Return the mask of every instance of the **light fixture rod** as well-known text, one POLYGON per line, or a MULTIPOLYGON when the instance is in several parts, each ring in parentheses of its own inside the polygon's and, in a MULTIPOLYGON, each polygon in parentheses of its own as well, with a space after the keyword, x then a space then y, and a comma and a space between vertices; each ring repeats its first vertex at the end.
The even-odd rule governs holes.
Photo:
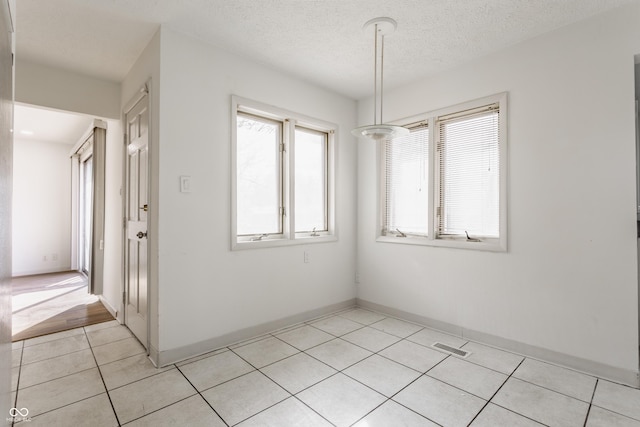
POLYGON ((378 55, 378 25, 377 22, 374 26, 374 122, 373 120, 374 125, 378 125, 377 118, 377 108, 378 96, 377 92, 378 88, 378 55))
POLYGON ((353 135, 376 141, 408 135, 410 130, 401 126, 385 124, 383 122, 383 93, 384 63, 384 41, 385 36, 394 32, 397 25, 396 21, 391 18, 385 17, 380 17, 369 20, 365 23, 364 28, 368 32, 373 26, 374 34, 374 95, 373 104, 374 124, 362 126, 352 130, 353 135))
POLYGON ((383 95, 384 91, 383 88, 384 74, 383 76, 384 68, 384 33, 380 36, 381 38, 381 55, 380 62, 381 60, 380 75, 380 114, 379 112, 380 120, 380 124, 384 123, 383 118, 383 95))
POLYGON ((385 31, 386 31, 381 24, 376 22, 373 26, 374 28, 374 113, 374 125, 380 124, 384 123, 383 118, 383 96, 384 92, 383 88, 384 76, 384 53, 385 31))

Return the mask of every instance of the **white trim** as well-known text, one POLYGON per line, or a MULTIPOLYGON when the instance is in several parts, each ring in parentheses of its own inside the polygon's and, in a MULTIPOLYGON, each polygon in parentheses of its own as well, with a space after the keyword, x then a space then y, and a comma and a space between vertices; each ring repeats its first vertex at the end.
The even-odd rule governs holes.
POLYGON ((490 346, 524 356, 548 362, 601 378, 628 385, 636 388, 640 387, 640 372, 613 366, 544 348, 463 327, 379 304, 356 298, 356 306, 376 311, 386 315, 409 321, 448 333, 463 339, 490 346))
POLYGON ((232 332, 195 343, 184 346, 162 351, 155 349, 151 349, 150 356, 155 365, 161 367, 191 358, 259 336, 273 332, 288 326, 310 321, 319 317, 355 306, 356 298, 338 303, 289 316, 232 332))
POLYGON ((107 310, 114 318, 116 320, 120 323, 121 323, 119 318, 118 320, 118 312, 102 294, 101 294, 97 296, 107 310))
POLYGON ((75 143, 70 152, 70 156, 77 154, 80 149, 91 136, 93 135, 95 128, 99 128, 107 130, 107 122, 99 119, 94 119, 93 123, 76 143, 75 143))
MULTIPOLYGON (((153 144, 153 137, 152 94, 150 90, 152 86, 152 80, 150 77, 134 96, 126 103, 121 112, 121 122, 124 126, 122 134, 123 139, 122 166, 122 185, 121 189, 122 205, 121 218, 122 222, 121 259, 121 282, 120 295, 125 295, 127 283, 127 248, 128 244, 126 222, 128 215, 128 184, 127 179, 128 163, 128 143, 127 139, 128 131, 127 117, 134 107, 146 97, 148 113, 147 168, 147 193, 149 209, 147 216, 147 228, 148 232, 147 243, 147 296, 146 331, 146 342, 141 344, 146 347, 147 354, 155 365, 156 359, 151 357, 154 353, 151 342, 153 332, 157 332, 158 323, 151 320, 152 306, 152 288, 154 284, 152 270, 154 268, 152 247, 155 243, 157 232, 155 213, 158 209, 156 198, 153 193, 153 181, 152 176, 153 166, 152 162, 154 149, 153 144)), ((121 319, 117 319, 128 328, 126 322, 126 304, 119 297, 120 313, 121 319)))

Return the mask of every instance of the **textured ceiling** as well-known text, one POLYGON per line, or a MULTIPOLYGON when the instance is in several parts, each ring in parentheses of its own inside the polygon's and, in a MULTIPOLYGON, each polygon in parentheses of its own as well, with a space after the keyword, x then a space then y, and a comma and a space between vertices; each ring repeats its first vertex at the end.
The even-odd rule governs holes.
POLYGON ((634 0, 230 0, 19 0, 17 7, 17 55, 27 60, 69 69, 114 81, 121 81, 161 23, 173 29, 276 68, 355 99, 370 95, 372 91, 372 35, 362 32, 362 25, 370 19, 379 16, 390 16, 398 21, 398 30, 386 41, 385 84, 387 88, 412 81, 422 76, 438 72, 538 35, 634 0))

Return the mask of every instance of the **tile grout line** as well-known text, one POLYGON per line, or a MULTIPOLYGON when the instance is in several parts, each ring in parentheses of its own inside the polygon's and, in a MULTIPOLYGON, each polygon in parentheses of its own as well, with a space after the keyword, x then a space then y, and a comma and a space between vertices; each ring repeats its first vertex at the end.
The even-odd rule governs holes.
POLYGON ((108 389, 98 362, 92 347, 89 341, 86 330, 85 331, 83 326, 83 332, 84 330, 85 337, 89 343, 89 347, 92 355, 96 364, 96 366, 105 390, 105 392, 108 398, 118 426, 122 425, 120 422, 118 415, 116 411, 108 389))
MULTIPOLYGON (((513 376, 514 379, 545 390, 568 398, 580 402, 585 403, 590 405, 590 402, 581 399, 567 394, 557 390, 552 389, 519 377, 513 376)), ((600 379, 595 376, 596 382, 600 379)), ((513 375, 509 375, 510 379, 513 375)), ((524 362, 527 358, 525 356, 524 362)))
POLYGON ((69 377, 70 376, 84 372, 97 368, 97 364, 96 366, 85 369, 80 370, 75 372, 58 377, 54 378, 38 383, 29 385, 25 387, 23 387, 23 390, 42 385, 52 381, 54 381, 69 377))
MULTIPOLYGON (((194 385, 189 379, 182 371, 179 366, 175 366, 175 367, 186 380, 194 389, 196 392, 213 411, 223 423, 227 426, 229 426, 229 424, 216 410, 202 394, 200 390, 196 387, 194 385)), ((190 396, 182 400, 184 400, 193 396, 190 396)), ((177 403, 178 402, 174 402, 172 405, 177 403)), ((207 390, 202 390, 205 391, 210 389, 205 389, 207 390)))
MULTIPOLYGON (((382 351, 405 340, 408 341, 406 338, 398 337, 392 334, 388 334, 400 339, 389 345, 381 349, 376 352, 374 352, 359 345, 351 342, 340 337, 337 337, 337 339, 341 339, 346 342, 355 346, 363 349, 367 351, 371 352, 371 354, 360 360, 339 370, 334 374, 300 391, 299 393, 307 389, 312 387, 317 384, 327 379, 340 373, 352 380, 362 385, 379 394, 385 398, 385 400, 355 421, 352 425, 357 423, 371 413, 392 399, 392 397, 396 395, 410 385, 419 379, 425 373, 423 373, 407 366, 407 368, 420 373, 418 377, 403 387, 397 392, 390 397, 388 397, 377 390, 374 389, 368 385, 363 383, 355 378, 352 377, 345 373, 344 371, 359 363, 376 355, 384 358, 392 362, 397 363, 402 366, 406 366, 404 365, 378 354, 382 351)), ((316 358, 309 354, 307 355, 334 369, 335 368, 316 358)), ((370 325, 365 325, 364 327, 356 330, 352 331, 353 332, 363 329, 365 327, 370 327, 370 325)), ((448 357, 448 356, 442 360, 435 365, 436 366, 448 357)), ((425 328, 422 328, 414 333, 415 334, 425 328)), ((387 317, 382 318, 378 322, 386 319, 387 317)), ((347 333, 342 335, 344 336, 352 332, 347 333)), ((387 332, 377 330, 384 333, 387 332)), ((408 336, 412 336, 413 334, 409 334, 408 336)), ((421 414, 417 414, 422 417, 423 417, 421 414)), ((414 413, 416 411, 410 410, 414 413)), ((376 330, 376 328, 371 328, 376 330)), ((433 368, 432 366, 429 370, 433 368)))
MULTIPOLYGON (((450 357, 452 355, 448 355, 425 371, 421 372, 409 367, 406 367, 420 373, 420 375, 393 394, 389 397, 386 396, 374 389, 356 379, 351 377, 347 374, 344 375, 371 389, 384 396, 387 399, 357 420, 354 424, 360 421, 380 407, 389 401, 392 401, 397 404, 438 425, 440 424, 423 415, 418 413, 412 409, 407 407, 396 401, 392 399, 394 397, 417 381, 422 377, 429 371, 450 357)), ((405 337, 399 341, 386 347, 379 351, 381 351, 406 339, 405 337)), ((373 353, 372 355, 367 357, 368 358, 374 355, 378 355, 378 353, 373 353)), ((399 363, 390 359, 384 358, 396 363, 399 363)), ((379 355, 381 357, 385 356, 379 355)), ((410 336, 414 334, 408 335, 410 336)))
MULTIPOLYGON (((112 392, 140 381, 155 377, 164 373, 170 371, 175 368, 168 368, 172 365, 168 365, 162 368, 153 368, 159 371, 150 375, 118 386, 111 389, 107 389, 107 392, 112 392), (160 369, 164 369, 161 372, 160 369)), ((147 354, 141 353, 122 359, 120 359, 109 363, 115 363, 125 359, 143 355, 148 358, 147 354)), ((101 366, 108 365, 105 364, 101 366)), ((106 382, 105 385, 106 388, 106 382)))
MULTIPOLYGON (((306 350, 301 350, 294 346, 288 343, 279 337, 271 333, 269 333, 272 337, 279 340, 279 341, 296 349, 298 352, 294 354, 278 360, 262 367, 263 368, 257 368, 251 363, 240 355, 231 349, 230 350, 239 357, 246 362, 256 370, 273 382, 288 393, 291 395, 289 396, 295 398, 306 406, 315 413, 333 425, 333 424, 323 416, 308 405, 297 396, 300 393, 340 373, 379 394, 387 399, 377 406, 373 410, 385 403, 389 399, 381 393, 365 384, 364 384, 359 381, 352 378, 346 374, 343 373, 343 371, 360 362, 372 356, 376 353, 352 343, 348 341, 341 338, 341 336, 335 336, 335 335, 323 330, 319 328, 314 328, 333 336, 333 338, 328 341, 318 344, 315 346, 311 347, 307 350, 314 348, 326 343, 339 339, 348 343, 356 346, 372 353, 366 357, 346 367, 341 370, 339 370, 323 361, 316 358, 313 355, 306 353, 306 350), (306 355, 336 371, 336 372, 323 379, 300 390, 296 394, 291 393, 278 383, 260 370, 261 369, 272 365, 302 353, 306 355)), ((258 412, 247 418, 248 419, 259 414, 276 405, 282 402, 282 400, 273 405, 258 412)), ((364 329, 368 325, 363 325, 362 327, 346 333, 342 335, 343 336, 358 330, 364 329)), ((384 348, 386 348, 395 344, 400 341, 397 341, 384 348)), ((235 378, 238 378, 249 374, 244 374, 235 378)), ((254 344, 252 342, 246 345, 254 344)), ((240 421, 241 423, 247 419, 240 421)), ((343 318, 349 320, 354 322, 350 319, 343 318)), ((281 333, 289 332, 287 331, 281 333)), ((241 348, 241 346, 236 348, 241 348)), ((261 340, 256 342, 263 341, 261 340)))
MULTIPOLYGON (((85 372, 97 368, 105 387, 104 393, 110 398, 100 370, 94 355, 90 346, 88 347, 90 348, 74 351, 50 358, 44 359, 41 361, 29 363, 25 365, 20 364, 19 378, 20 378, 23 365, 24 366, 28 366, 37 363, 53 359, 57 357, 64 357, 82 351, 90 350, 96 365, 93 367, 85 369, 45 381, 35 384, 33 384, 23 388, 23 390, 26 389, 71 376, 80 373, 85 372)), ((38 417, 58 410, 100 395, 103 393, 98 393, 61 406, 41 413, 33 417, 38 417)), ((16 399, 15 404, 17 404, 17 398, 19 386, 18 382, 16 393, 16 399)), ((118 421, 117 415, 114 408, 114 413, 116 416, 116 421, 118 421)), ((73 336, 79 336, 83 334, 77 334, 73 336)), ((15 424, 12 421, 12 426, 15 424)), ((47 344, 47 342, 41 344, 47 344)), ((119 421, 117 425, 120 425, 119 421)), ((22 363, 22 356, 21 361, 22 363)))
POLYGON ((514 410, 510 408, 503 406, 491 401, 495 396, 506 383, 511 378, 552 392, 581 402, 585 402, 575 398, 553 390, 543 387, 531 382, 523 380, 513 375, 520 366, 524 363, 527 358, 523 356, 523 359, 508 377, 488 402, 501 408, 508 411, 533 421, 537 423, 546 426, 548 425, 543 422, 532 418, 514 410))
MULTIPOLYGON (((294 396, 294 395, 287 390, 282 386, 272 379, 253 364, 231 349, 228 349, 242 360, 251 366, 254 370, 250 372, 240 375, 234 378, 213 386, 203 391, 206 391, 212 389, 221 385, 250 374, 256 372, 260 374, 280 388, 289 396, 265 408, 250 416, 235 423, 234 425, 241 423, 273 407, 294 396)), ((201 396, 227 426, 230 425, 217 412, 204 396, 201 396)), ((178 366, 178 369, 186 379, 186 375, 180 371, 178 366)), ((200 395, 200 392, 195 386, 194 388, 200 395)), ((294 356, 295 355, 288 356, 284 359, 294 356)), ((191 383, 187 378, 187 382, 191 383)), ((295 354, 300 354, 300 350, 299 352, 295 354)), ((277 361, 272 363, 277 363, 277 361)))
MULTIPOLYGON (((393 397, 412 384, 429 371, 437 366, 452 355, 447 354, 444 358, 428 369, 424 372, 420 373, 421 372, 402 364, 384 356, 379 354, 382 351, 403 341, 405 341, 413 343, 429 349, 429 347, 423 345, 412 341, 408 340, 408 338, 427 328, 423 327, 417 331, 410 334, 405 337, 399 337, 396 335, 385 332, 375 328, 373 328, 369 325, 365 325, 362 327, 346 333, 340 336, 336 336, 328 332, 316 327, 313 327, 329 334, 335 337, 331 340, 317 345, 308 349, 307 350, 317 347, 323 344, 339 339, 369 352, 371 352, 371 354, 347 366, 340 370, 339 370, 323 361, 316 358, 313 355, 306 353, 306 350, 299 351, 314 359, 337 371, 337 372, 301 390, 293 396, 297 397, 298 394, 330 378, 340 373, 350 379, 384 397, 385 400, 357 420, 356 420, 354 424, 358 422, 377 409, 381 406, 388 402, 393 397), (388 397, 378 391, 345 373, 344 371, 361 362, 372 357, 372 356, 377 355, 412 370, 421 374, 415 379, 395 393, 390 397, 388 397), (376 352, 370 350, 357 344, 351 342, 341 337, 365 328, 369 327, 377 331, 384 333, 399 339, 396 341, 381 349, 376 352)), ((411 409, 404 406, 394 401, 396 403, 415 413, 424 418, 431 420, 416 412, 411 409)), ((384 318, 372 323, 373 324, 377 323, 384 320, 389 317, 384 317, 384 318)), ((274 335, 274 337, 279 339, 286 344, 291 345, 278 337, 274 335)), ((353 320, 343 317, 345 319, 354 322, 353 320)), ((271 363, 274 364, 280 362, 278 361, 271 363)), ((463 346, 469 342, 467 341, 463 346)), ((294 355, 286 357, 292 357, 294 355)), ((450 386, 450 384, 444 383, 450 386)))
MULTIPOLYGON (((413 384, 430 371, 442 363, 449 358, 454 356, 449 354, 432 366, 423 372, 421 372, 420 376, 399 390, 388 399, 407 409, 423 417, 436 424, 441 425, 430 418, 427 417, 410 408, 395 400, 393 398, 413 384)), ((454 387, 451 385, 440 381, 449 386, 454 387)), ((441 381, 432 377, 434 380, 441 381)))
POLYGON ((33 417, 33 418, 37 418, 50 413, 55 412, 62 409, 73 405, 93 398, 101 395, 102 394, 107 394, 107 391, 85 397, 74 402, 71 402, 63 405, 59 407, 48 410, 38 414, 33 417))
POLYGON ((124 424, 118 424, 121 426, 125 426, 136 421, 141 419, 151 414, 158 412, 163 409, 165 409, 171 406, 186 400, 192 397, 196 396, 196 394, 194 394, 178 400, 170 404, 144 414, 136 418, 132 419, 128 421, 124 424))
MULTIPOLYGON (((211 387, 207 390, 211 389, 220 385, 248 375, 255 372, 259 373, 272 382, 284 391, 290 396, 279 401, 240 421, 234 424, 235 425, 240 423, 250 418, 259 414, 293 396, 293 394, 291 393, 275 381, 265 374, 251 362, 243 357, 239 354, 234 351, 234 348, 229 350, 242 360, 251 366, 254 370, 250 372, 241 375, 237 377, 211 387)), ((293 356, 293 355, 285 357, 287 358, 293 356)), ((268 364, 263 367, 269 366, 268 364)), ((272 363, 277 363, 277 361, 272 363)), ((299 354, 299 352, 295 354, 299 354)))
POLYGON ((297 394, 296 395, 292 395, 292 399, 293 398, 308 408, 314 413, 329 423, 330 425, 335 426, 335 424, 330 421, 321 414, 307 404, 298 397, 297 394))
MULTIPOLYGON (((15 398, 13 402, 13 407, 17 407, 17 403, 20 389, 20 378, 22 371, 22 360, 24 349, 24 341, 23 339, 22 344, 22 345, 20 349, 20 362, 18 366, 18 377, 16 387, 16 393, 15 398)), ((12 417, 11 426, 13 427, 15 424, 15 417, 12 417)))
POLYGON ((619 384, 614 382, 596 377, 596 386, 594 387, 594 391, 592 395, 591 401, 589 405, 589 409, 587 414, 587 418, 585 421, 585 427, 592 407, 594 406, 598 408, 629 419, 635 421, 640 421, 640 419, 634 418, 629 415, 623 414, 612 409, 607 408, 594 404, 593 401, 597 388, 599 384, 600 380, 607 381, 619 385, 630 388, 633 390, 639 390, 632 387, 623 384, 619 384))
MULTIPOLYGON (((476 414, 472 419, 469 424, 473 423, 478 416, 482 413, 492 400, 512 376, 519 367, 523 364, 525 359, 523 358, 520 362, 507 377, 498 388, 486 402, 480 410, 476 414)), ((515 413, 517 412, 511 411, 515 413)), ((523 414, 518 414, 521 415, 523 414)))
POLYGON ((586 415, 583 425, 583 427, 586 427, 590 414, 591 409, 593 404, 593 401, 598 384, 599 380, 600 379, 596 378, 596 381, 589 404, 586 415))
MULTIPOLYGON (((484 368, 500 374, 509 376, 513 373, 515 369, 510 373, 508 374, 502 371, 497 370, 493 368, 485 366, 472 360, 468 359, 461 359, 476 366, 484 368)), ((485 347, 502 352, 510 354, 517 357, 521 357, 522 361, 517 365, 519 366, 523 362, 526 357, 522 355, 508 352, 509 351, 502 350, 488 346, 485 347)), ((463 349, 464 345, 465 346, 470 343, 476 343, 473 341, 468 341, 462 346, 458 348, 463 349)))

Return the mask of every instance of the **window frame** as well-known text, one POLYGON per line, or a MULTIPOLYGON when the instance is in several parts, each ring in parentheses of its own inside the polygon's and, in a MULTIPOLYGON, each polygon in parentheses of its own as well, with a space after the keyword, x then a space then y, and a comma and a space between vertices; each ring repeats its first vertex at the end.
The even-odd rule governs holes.
MULTIPOLYGON (((236 120, 241 115, 246 118, 249 118, 257 122, 266 123, 276 125, 279 133, 276 137, 276 141, 277 147, 273 147, 277 150, 275 154, 277 158, 276 170, 277 186, 278 191, 277 202, 281 210, 284 205, 284 191, 286 178, 285 161, 285 157, 283 151, 280 147, 285 143, 285 123, 282 121, 242 111, 237 111, 236 120)), ((279 236, 283 234, 285 229, 284 216, 279 212, 278 225, 278 232, 268 233, 273 236, 279 236)), ((257 235, 255 234, 243 234, 237 235, 241 238, 251 238, 257 235)), ((236 139, 236 155, 237 153, 237 137, 236 139)))
MULTIPOLYGON (((387 190, 387 147, 386 143, 380 143, 381 157, 381 164, 380 168, 381 174, 381 190, 382 188, 381 199, 380 226, 379 228, 381 236, 393 235, 398 237, 398 233, 394 233, 394 230, 386 230, 388 219, 388 207, 386 201, 388 199, 387 190)), ((427 145, 427 204, 431 198, 431 174, 432 174, 431 167, 431 132, 428 121, 424 120, 418 120, 402 125, 412 131, 419 131, 426 128, 428 136, 427 145)), ((430 224, 427 217, 427 234, 425 235, 412 233, 407 230, 399 230, 405 232, 409 236, 420 238, 426 238, 431 233, 430 224)))
POLYGON ((389 232, 385 234, 384 229, 385 195, 386 197, 385 142, 380 143, 378 147, 378 207, 377 242, 467 249, 487 251, 507 252, 507 235, 508 215, 507 208, 508 172, 508 92, 503 92, 406 118, 392 123, 394 124, 409 127, 421 122, 426 123, 429 131, 428 174, 428 207, 427 212, 428 236, 415 236, 409 235, 405 237, 389 232), (439 158, 437 147, 440 142, 438 138, 438 118, 477 109, 492 104, 498 104, 500 113, 498 132, 499 148, 499 238, 483 238, 479 241, 468 241, 465 237, 446 235, 438 235, 438 211, 440 191, 440 181, 439 158))
POLYGON ((335 222, 335 163, 338 125, 242 97, 231 95, 231 214, 231 250, 238 250, 337 241, 335 222), (282 204, 281 214, 282 226, 282 233, 262 236, 258 234, 238 236, 237 231, 237 121, 238 113, 251 115, 263 119, 282 123, 282 155, 281 164, 282 192, 281 196, 282 204), (325 161, 325 214, 326 230, 318 230, 314 232, 295 232, 295 133, 297 128, 326 134, 325 161))
MULTIPOLYGON (((303 132, 322 135, 324 139, 324 144, 322 156, 322 160, 324 172, 323 181, 323 192, 322 196, 323 200, 323 212, 324 210, 323 227, 319 230, 313 230, 295 231, 296 235, 302 236, 306 234, 318 233, 328 233, 329 231, 329 179, 329 139, 331 136, 329 131, 315 129, 297 122, 293 127, 294 129, 294 135, 297 130, 303 132)), ((295 146, 292 155, 295 158, 295 146)), ((294 176, 295 174, 295 168, 293 168, 294 176)), ((295 181, 293 187, 295 191, 295 181)), ((294 203, 295 201, 295 193, 294 195, 294 203)))

